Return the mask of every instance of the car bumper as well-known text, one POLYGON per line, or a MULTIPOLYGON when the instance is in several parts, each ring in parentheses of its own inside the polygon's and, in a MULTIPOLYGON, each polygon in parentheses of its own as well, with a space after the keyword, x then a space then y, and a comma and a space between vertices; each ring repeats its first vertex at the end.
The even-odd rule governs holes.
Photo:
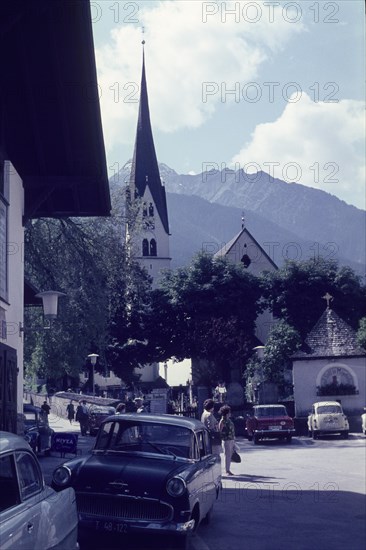
POLYGON ((261 430, 254 430, 253 434, 259 437, 271 438, 286 437, 292 436, 295 435, 296 431, 295 429, 270 430, 265 429, 261 430))
POLYGON ((132 533, 142 533, 174 535, 186 535, 193 531, 195 526, 195 519, 180 523, 172 521, 166 522, 140 521, 122 520, 117 522, 115 518, 109 520, 109 518, 94 519, 79 516, 79 531, 82 532, 89 533, 93 531, 101 533, 120 534, 120 535, 132 533))

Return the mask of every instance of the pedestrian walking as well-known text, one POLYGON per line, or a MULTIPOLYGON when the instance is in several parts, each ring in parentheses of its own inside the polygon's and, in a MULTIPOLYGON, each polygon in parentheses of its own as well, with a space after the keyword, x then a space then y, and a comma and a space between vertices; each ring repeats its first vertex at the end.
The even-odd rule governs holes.
POLYGON ((219 430, 220 430, 223 443, 225 459, 225 469, 227 475, 234 475, 230 469, 231 464, 231 460, 235 445, 235 428, 233 423, 230 418, 231 414, 231 409, 227 404, 221 407, 219 412, 222 417, 219 422, 219 430))
POLYGON ((206 426, 209 431, 212 445, 212 450, 214 454, 219 454, 222 449, 221 444, 221 434, 219 430, 219 424, 213 413, 214 411, 214 403, 213 399, 208 399, 203 402, 204 410, 201 417, 201 422, 206 426))
POLYGON ((48 416, 50 412, 51 408, 47 403, 47 401, 44 401, 41 407, 41 414, 45 422, 48 423, 48 416))
POLYGON ((72 400, 70 400, 70 403, 66 406, 67 417, 70 422, 71 425, 75 417, 75 408, 72 400))
POLYGON ((82 435, 87 435, 87 433, 89 417, 88 411, 86 406, 86 402, 87 401, 84 400, 80 401, 76 411, 76 415, 75 417, 76 421, 79 421, 80 425, 81 436, 82 435))

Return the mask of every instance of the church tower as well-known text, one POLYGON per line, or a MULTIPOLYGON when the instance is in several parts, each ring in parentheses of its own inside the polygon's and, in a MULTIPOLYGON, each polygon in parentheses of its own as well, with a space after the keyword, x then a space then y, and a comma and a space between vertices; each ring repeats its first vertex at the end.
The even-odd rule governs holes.
POLYGON ((170 268, 169 235, 169 226, 165 187, 161 181, 154 143, 150 119, 145 69, 145 57, 143 49, 142 71, 139 110, 134 152, 127 195, 127 221, 126 240, 127 248, 131 257, 139 262, 153 279, 153 286, 156 286, 161 270, 170 268))

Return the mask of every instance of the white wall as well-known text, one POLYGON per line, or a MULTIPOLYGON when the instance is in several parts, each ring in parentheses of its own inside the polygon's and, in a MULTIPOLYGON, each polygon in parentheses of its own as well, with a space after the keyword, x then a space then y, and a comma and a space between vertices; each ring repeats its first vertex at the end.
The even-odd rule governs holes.
POLYGON ((18 413, 22 412, 23 396, 23 336, 20 336, 19 327, 19 322, 23 323, 24 305, 24 230, 23 225, 24 203, 24 192, 22 180, 10 162, 6 160, 5 165, 5 180, 9 190, 8 225, 7 253, 8 263, 8 300, 4 300, 0 299, 0 307, 5 318, 7 330, 6 338, 1 338, 2 335, 0 331, 0 342, 11 347, 17 351, 18 374, 17 387, 17 403, 18 413))
POLYGON ((319 359, 299 360, 293 362, 293 372, 294 394, 296 417, 302 417, 307 416, 313 403, 319 401, 340 400, 343 408, 347 414, 361 414, 366 403, 366 366, 364 357, 348 357, 350 358, 319 359), (338 365, 352 373, 355 384, 358 389, 359 393, 355 395, 321 396, 317 396, 317 385, 319 385, 319 374, 323 369, 337 366, 338 365))

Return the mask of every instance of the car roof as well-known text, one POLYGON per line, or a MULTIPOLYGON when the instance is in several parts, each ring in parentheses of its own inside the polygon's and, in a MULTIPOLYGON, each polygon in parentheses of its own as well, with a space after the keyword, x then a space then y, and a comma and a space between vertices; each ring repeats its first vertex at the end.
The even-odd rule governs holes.
POLYGON ((27 442, 21 437, 10 432, 0 431, 0 453, 4 453, 9 451, 20 450, 31 450, 31 449, 27 442))
POLYGON ((189 429, 197 430, 201 430, 204 426, 201 421, 197 420, 197 419, 168 414, 164 415, 158 415, 146 413, 125 413, 117 415, 111 415, 107 420, 117 420, 115 421, 131 420, 143 422, 151 422, 163 424, 168 425, 173 425, 179 427, 185 427, 189 429))
POLYGON ((314 403, 313 406, 329 405, 337 405, 341 407, 341 404, 337 401, 333 401, 325 400, 327 401, 322 401, 314 403))
POLYGON ((23 407, 23 412, 38 412, 38 414, 41 410, 41 408, 30 404, 24 404, 23 407))
POLYGON ((282 404, 271 404, 269 405, 255 405, 255 408, 271 408, 284 407, 284 405, 282 404))

